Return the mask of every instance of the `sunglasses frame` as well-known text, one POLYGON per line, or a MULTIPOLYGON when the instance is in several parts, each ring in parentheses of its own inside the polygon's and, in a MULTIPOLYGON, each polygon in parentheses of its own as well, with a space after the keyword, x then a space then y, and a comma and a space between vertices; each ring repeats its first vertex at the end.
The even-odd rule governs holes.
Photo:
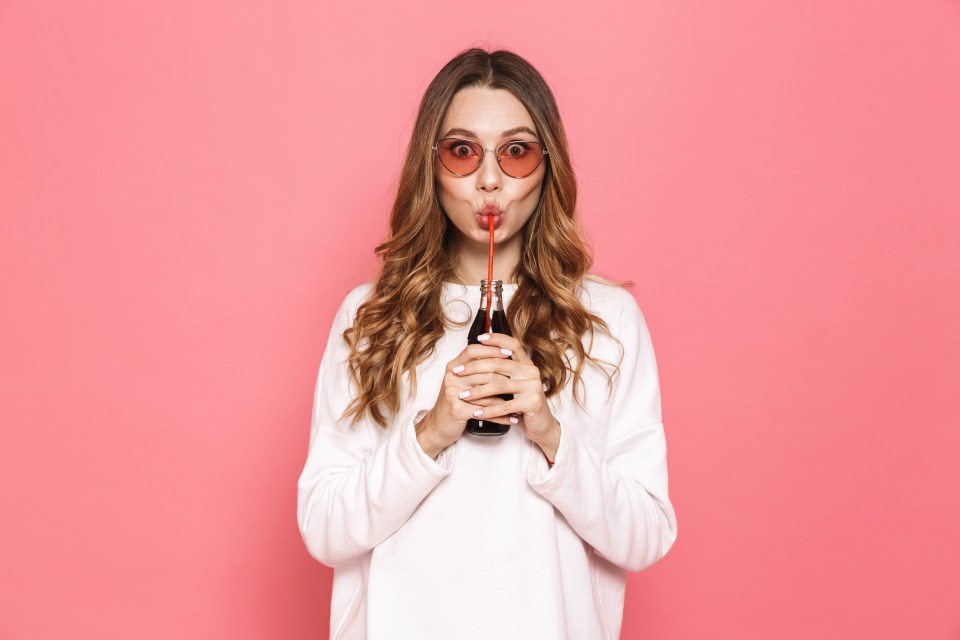
POLYGON ((432 148, 436 155, 437 159, 443 167, 453 175, 460 177, 465 177, 471 175, 480 169, 486 156, 486 152, 490 151, 494 152, 497 163, 501 171, 510 178, 521 179, 530 175, 543 163, 544 159, 549 153, 544 144, 540 141, 519 139, 506 142, 495 149, 486 149, 478 142, 453 136, 440 139, 435 142, 432 148), (480 161, 477 167, 473 170, 466 174, 458 174, 447 167, 443 162, 439 154, 439 144, 446 140, 455 140, 469 144, 475 148, 479 147, 483 152, 479 154, 480 161), (540 159, 530 172, 521 176, 515 176, 508 173, 503 167, 500 161, 500 152, 504 147, 516 143, 537 144, 542 150, 540 159))

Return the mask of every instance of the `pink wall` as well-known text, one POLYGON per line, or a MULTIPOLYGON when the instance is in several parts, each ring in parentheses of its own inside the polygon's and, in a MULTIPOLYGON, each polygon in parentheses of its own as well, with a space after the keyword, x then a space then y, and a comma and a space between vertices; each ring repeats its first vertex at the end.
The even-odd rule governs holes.
POLYGON ((333 312, 348 289, 368 278, 418 98, 445 60, 472 43, 511 47, 534 63, 552 84, 568 127, 599 272, 633 280, 657 349, 679 539, 663 562, 630 579, 623 637, 669 639, 960 638, 960 464, 958 296, 960 289, 960 6, 956 1, 658 2, 582 3, 558 13, 554 2, 424 3, 226 2, 78 3, 8 0, 0 5, 0 501, 0 638, 325 638, 331 572, 308 557, 295 523, 295 484, 305 457, 313 386, 333 312))

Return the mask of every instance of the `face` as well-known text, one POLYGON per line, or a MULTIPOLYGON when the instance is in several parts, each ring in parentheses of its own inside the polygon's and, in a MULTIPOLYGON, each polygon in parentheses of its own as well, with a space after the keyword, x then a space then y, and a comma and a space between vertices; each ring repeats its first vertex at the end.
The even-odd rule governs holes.
MULTIPOLYGON (((434 154, 434 164, 438 197, 443 210, 455 228, 457 243, 489 244, 489 220, 493 221, 495 243, 520 242, 522 230, 536 207, 546 170, 546 155, 532 173, 522 178, 511 177, 501 169, 493 152, 485 151, 479 169, 467 176, 457 176, 442 165, 434 154), (500 215, 486 216, 491 211, 500 215)), ((439 138, 455 137, 478 142, 485 149, 496 149, 507 142, 518 140, 539 141, 532 118, 521 102, 507 90, 471 87, 462 89, 455 94, 442 123, 439 138), (510 131, 525 126, 527 131, 510 131)), ((508 154, 520 150, 508 147, 503 151, 508 154)))

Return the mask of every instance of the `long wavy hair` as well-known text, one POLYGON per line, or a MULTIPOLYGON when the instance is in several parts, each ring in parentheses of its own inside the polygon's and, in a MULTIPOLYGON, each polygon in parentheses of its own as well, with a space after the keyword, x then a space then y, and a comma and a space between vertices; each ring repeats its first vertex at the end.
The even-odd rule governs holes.
POLYGON ((540 139, 549 151, 539 202, 524 228, 520 262, 515 273, 518 285, 507 308, 507 318, 512 334, 524 344, 543 379, 545 396, 557 394, 572 376, 576 401, 583 404, 579 388, 585 362, 599 366, 607 377, 609 390, 614 374, 601 365, 617 366, 590 356, 595 328, 611 334, 606 323, 582 304, 576 293, 593 262, 578 224, 576 212, 577 185, 569 156, 567 139, 552 92, 538 70, 512 51, 471 48, 460 53, 443 67, 429 85, 421 101, 392 208, 389 238, 374 250, 382 265, 369 297, 358 307, 354 324, 342 334, 350 348, 349 363, 357 393, 343 415, 356 423, 367 413, 384 429, 400 406, 404 371, 409 373, 409 397, 416 397, 416 366, 430 356, 446 328, 459 325, 444 314, 441 302, 443 283, 458 280, 449 222, 437 197, 433 148, 452 97, 466 86, 508 90, 528 109, 540 139), (581 338, 590 337, 586 349, 581 338))

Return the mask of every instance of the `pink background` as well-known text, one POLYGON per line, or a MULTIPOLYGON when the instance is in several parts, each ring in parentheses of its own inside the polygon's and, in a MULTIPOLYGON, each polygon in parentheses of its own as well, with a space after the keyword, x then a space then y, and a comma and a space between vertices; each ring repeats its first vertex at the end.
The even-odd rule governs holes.
POLYGON ((308 556, 295 525, 295 487, 306 453, 313 385, 334 311, 349 288, 369 278, 419 97, 443 62, 470 45, 513 48, 541 70, 560 101, 582 190, 581 208, 603 274, 633 280, 657 349, 679 540, 664 561, 629 579, 623 637, 669 639, 960 638, 960 460, 958 298, 960 285, 960 5, 956 1, 654 2, 582 3, 559 11, 553 2, 331 4, 302 1, 92 3, 10 0, 0 3, 0 400, 0 638, 326 638, 331 572, 308 556))

